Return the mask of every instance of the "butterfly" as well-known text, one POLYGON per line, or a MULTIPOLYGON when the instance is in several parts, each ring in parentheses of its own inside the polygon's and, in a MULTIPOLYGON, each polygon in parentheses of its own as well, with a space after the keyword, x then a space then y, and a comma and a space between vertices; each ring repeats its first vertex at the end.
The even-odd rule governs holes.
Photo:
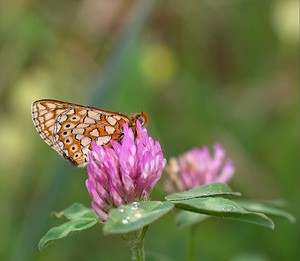
POLYGON ((33 102, 32 107, 32 119, 35 127, 44 141, 59 153, 62 157, 66 159, 74 165, 81 167, 85 166, 88 162, 88 153, 91 149, 91 144, 93 140, 99 145, 105 145, 110 146, 111 141, 121 142, 123 135, 123 124, 126 122, 136 135, 137 134, 136 123, 138 120, 144 128, 148 121, 147 113, 143 112, 129 115, 129 117, 120 113, 99 109, 94 107, 81 105, 67 102, 49 99, 44 99, 33 102))

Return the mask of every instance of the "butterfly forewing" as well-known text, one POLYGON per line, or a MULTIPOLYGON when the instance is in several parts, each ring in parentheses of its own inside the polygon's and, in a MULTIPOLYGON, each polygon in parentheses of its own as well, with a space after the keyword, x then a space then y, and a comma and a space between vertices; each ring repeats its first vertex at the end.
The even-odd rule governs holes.
POLYGON ((51 146, 62 156, 67 159, 72 163, 79 166, 84 166, 88 161, 88 151, 91 150, 91 142, 94 141, 99 145, 110 144, 111 140, 121 141, 123 134, 123 124, 127 123, 130 127, 135 128, 135 120, 140 119, 142 114, 144 116, 143 120, 147 120, 145 113, 139 114, 134 118, 130 118, 122 114, 99 109, 92 107, 79 105, 71 103, 53 100, 38 100, 32 104, 32 116, 35 127, 47 144, 51 146))

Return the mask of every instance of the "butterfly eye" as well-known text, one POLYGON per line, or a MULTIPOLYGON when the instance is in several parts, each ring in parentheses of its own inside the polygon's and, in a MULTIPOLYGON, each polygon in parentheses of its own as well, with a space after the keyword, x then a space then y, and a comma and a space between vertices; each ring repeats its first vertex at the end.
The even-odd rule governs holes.
POLYGON ((136 117, 136 119, 140 122, 142 126, 145 124, 145 120, 143 116, 139 114, 137 114, 136 117))
POLYGON ((145 127, 148 121, 148 117, 146 113, 145 112, 141 112, 141 114, 138 114, 136 118, 137 118, 137 119, 141 124, 141 125, 145 127))

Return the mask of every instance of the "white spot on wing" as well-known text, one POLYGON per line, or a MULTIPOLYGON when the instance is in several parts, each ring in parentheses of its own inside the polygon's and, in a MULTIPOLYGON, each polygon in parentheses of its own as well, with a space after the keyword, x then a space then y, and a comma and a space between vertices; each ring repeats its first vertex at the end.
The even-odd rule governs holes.
POLYGON ((80 140, 85 137, 85 136, 81 134, 78 134, 74 137, 78 140, 80 140))
POLYGON ((56 115, 59 115, 65 111, 64 109, 58 109, 55 111, 56 115))
POLYGON ((105 126, 105 131, 109 134, 113 134, 115 132, 115 128, 111 126, 105 126))
POLYGON ((70 115, 75 114, 75 110, 73 109, 71 109, 65 114, 70 115))
POLYGON ((44 122, 44 117, 38 117, 39 122, 42 123, 44 122))
POLYGON ((99 135, 99 133, 98 129, 95 129, 89 133, 90 135, 98 137, 99 135))
POLYGON ((46 107, 39 103, 37 103, 37 106, 38 110, 42 110, 46 109, 46 107))
POLYGON ((79 128, 77 127, 72 130, 72 134, 75 134, 73 135, 78 134, 83 134, 85 130, 83 128, 79 128))
POLYGON ((61 152, 62 150, 63 152, 64 144, 63 142, 60 142, 59 141, 58 146, 61 152))
POLYGON ((91 142, 91 138, 87 137, 85 137, 80 140, 82 141, 80 141, 82 146, 84 147, 89 146, 91 142))
POLYGON ((87 146, 83 148, 82 151, 83 154, 88 155, 89 150, 89 146, 87 146))
POLYGON ((89 124, 83 123, 79 124, 78 124, 76 128, 80 128, 78 129, 83 128, 83 129, 89 126, 89 124))
POLYGON ((46 128, 47 127, 48 127, 54 124, 55 124, 55 120, 53 119, 49 120, 45 123, 46 128))
POLYGON ((96 139, 96 143, 99 145, 103 145, 108 143, 111 139, 111 137, 109 136, 101 136, 103 137, 99 137, 96 139))
POLYGON ((50 109, 55 109, 57 106, 55 104, 51 103, 47 103, 47 107, 50 109))
POLYGON ((46 113, 44 117, 46 121, 53 118, 53 114, 54 116, 53 112, 48 112, 47 115, 46 113))
POLYGON ((39 115, 41 116, 47 113, 49 111, 45 110, 41 110, 43 111, 39 111, 39 115))
POLYGON ((93 119, 99 121, 100 119, 100 114, 93 111, 88 111, 88 116, 93 119))
POLYGON ((48 128, 51 133, 53 133, 54 127, 54 125, 52 125, 48 128))
POLYGON ((61 129, 61 124, 57 123, 55 123, 54 126, 54 130, 56 133, 60 131, 59 130, 61 129))
POLYGON ((108 118, 107 116, 107 121, 110 125, 114 126, 115 125, 117 121, 114 117, 110 116, 108 118))
POLYGON ((59 135, 57 134, 53 136, 53 141, 58 142, 59 140, 59 135))
POLYGON ((67 115, 63 114, 62 114, 58 116, 57 119, 58 122, 63 122, 67 120, 67 115))
POLYGON ((87 117, 86 117, 83 122, 89 124, 95 124, 95 120, 91 118, 87 117))

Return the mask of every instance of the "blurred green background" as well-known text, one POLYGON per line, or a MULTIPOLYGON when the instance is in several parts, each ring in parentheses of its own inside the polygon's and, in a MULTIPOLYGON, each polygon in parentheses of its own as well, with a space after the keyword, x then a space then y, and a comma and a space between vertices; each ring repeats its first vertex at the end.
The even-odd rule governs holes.
MULTIPOLYGON (((60 223, 50 217, 51 211, 64 209, 76 201, 90 207, 90 199, 85 188, 86 170, 75 168, 62 159, 42 141, 32 125, 30 107, 34 99, 49 98, 96 106, 100 108, 127 113, 145 111, 149 114, 148 130, 151 136, 160 141, 166 158, 177 155, 195 146, 212 145, 216 142, 222 143, 236 167, 236 173, 230 185, 249 199, 283 199, 297 220, 294 225, 282 218, 274 218, 276 225, 275 231, 253 225, 218 219, 208 220, 196 226, 197 254, 199 260, 263 261, 270 260, 299 260, 299 63, 298 0, 253 0, 151 1, 117 0, 49 1, 1 0, 0 5, 0 116, 1 172, 0 190, 1 216, 0 259, 17 261, 38 260, 129 260, 130 254, 125 243, 117 236, 102 236, 101 225, 53 244, 40 254, 37 248, 38 239, 50 228, 60 223)), ((173 212, 151 226, 146 238, 146 252, 157 260, 185 260, 189 229, 176 229, 173 212)), ((153 199, 163 199, 162 182, 153 194, 153 199)))

